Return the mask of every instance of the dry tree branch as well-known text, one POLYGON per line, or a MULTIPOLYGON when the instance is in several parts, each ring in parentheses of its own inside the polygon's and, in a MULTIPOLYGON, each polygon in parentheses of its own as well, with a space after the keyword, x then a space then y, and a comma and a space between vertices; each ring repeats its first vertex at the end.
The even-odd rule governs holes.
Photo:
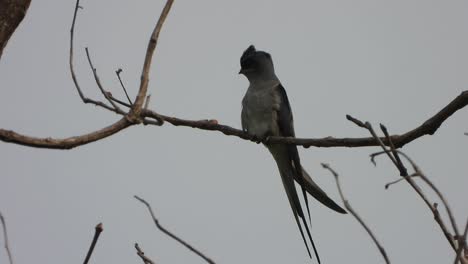
POLYGON ((12 254, 9 247, 9 243, 7 231, 6 222, 4 218, 4 217, 0 211, 0 223, 1 221, 4 237, 4 247, 7 253, 9 261, 10 264, 14 264, 12 254))
MULTIPOLYGON (((437 203, 432 204, 421 189, 407 172, 406 168, 399 158, 397 158, 399 154, 405 157, 405 158, 412 166, 415 172, 413 175, 417 175, 423 179, 425 183, 429 185, 429 187, 435 191, 444 205, 455 233, 458 238, 458 230, 453 215, 449 206, 442 194, 428 178, 424 174, 419 168, 414 161, 413 161, 403 152, 396 150, 391 137, 389 136, 385 126, 381 125, 382 130, 386 136, 385 138, 387 141, 390 148, 388 149, 382 140, 377 135, 369 122, 364 123, 352 117, 348 119, 355 123, 355 124, 368 130, 384 151, 377 153, 371 155, 371 160, 376 156, 385 153, 392 161, 402 176, 418 194, 422 198, 433 214, 435 220, 438 224, 447 240, 453 249, 457 252, 458 247, 452 235, 448 229, 444 221, 441 217, 437 207, 437 203)), ((461 258, 462 263, 468 263, 468 260, 461 258)))
MULTIPOLYGON (((0 140, 5 142, 18 144, 20 145, 39 148, 60 149, 69 149, 96 141, 112 135, 130 126, 135 125, 136 119, 125 116, 113 124, 96 131, 83 135, 60 139, 49 138, 41 138, 23 135, 10 130, 0 129, 0 140)), ((77 0, 76 2, 70 33, 70 43, 69 62, 70 70, 73 82, 78 92, 80 97, 84 103, 90 103, 104 108, 117 113, 123 115, 123 111, 119 112, 118 108, 112 107, 100 101, 93 100, 85 97, 78 82, 73 65, 73 54, 74 32, 78 11, 81 7, 80 4, 80 0, 77 0)), ((145 68, 150 67, 147 64, 151 62, 151 58, 148 60, 156 46, 150 43, 156 42, 158 35, 154 36, 154 31, 149 45, 153 47, 153 50, 148 51, 147 58, 145 61, 145 68)), ((146 124, 151 124, 158 125, 162 122, 157 122, 150 120, 145 120, 143 115, 143 122, 146 124)), ((166 5, 165 11, 163 11, 163 21, 169 10, 166 5)), ((148 117, 160 121, 159 117, 150 114, 148 117)), ((163 23, 158 23, 156 27, 159 33, 163 23)), ((102 90, 105 96, 109 94, 102 90)), ((172 2, 173 1, 169 0, 169 7, 172 2)), ((98 86, 102 88, 99 83, 97 78, 98 86)))
POLYGON ((147 201, 135 195, 134 198, 136 199, 145 205, 149 211, 153 220, 153 221, 158 229, 160 230, 165 234, 175 240, 200 257, 206 261, 208 263, 212 264, 216 263, 200 251, 196 249, 188 243, 171 232, 165 228, 160 224, 158 219, 156 218, 151 206, 147 201))
POLYGON ((0 1, 0 59, 4 49, 7 45, 8 41, 19 25, 25 16, 30 5, 31 0, 17 0, 13 1, 0 1))
POLYGON ((110 92, 106 91, 103 87, 100 81, 100 79, 97 73, 97 71, 93 64, 89 53, 89 50, 86 46, 85 50, 89 65, 91 69, 96 83, 99 89, 103 95, 112 106, 115 112, 123 115, 125 114, 110 98, 110 92))
POLYGON ((457 264, 458 261, 463 264, 462 259, 463 258, 468 258, 468 250, 466 247, 466 243, 468 232, 468 220, 467 220, 464 231, 463 236, 458 237, 458 249, 456 253, 456 257, 454 263, 455 264, 457 264), (465 252, 465 256, 462 256, 463 249, 465 252))
POLYGON ((330 165, 325 163, 321 163, 322 167, 330 171, 333 176, 334 176, 339 193, 345 207, 356 219, 366 231, 372 239, 375 244, 379 250, 386 263, 389 264, 390 262, 385 250, 381 244, 378 241, 376 237, 370 229, 365 223, 364 221, 351 206, 349 202, 345 197, 343 192, 341 186, 339 179, 339 175, 334 169, 330 167, 330 165))
POLYGON ((94 250, 96 244, 99 238, 99 237, 103 230, 103 226, 102 223, 99 223, 95 228, 95 232, 91 244, 84 261, 83 263, 86 264, 88 263, 91 256, 94 250))
POLYGON ((150 258, 145 255, 145 254, 141 249, 138 244, 139 243, 135 243, 135 246, 134 244, 136 251, 137 249, 137 254, 142 260, 144 264, 154 264, 154 261, 150 259, 150 258))
POLYGON ((124 84, 123 83, 122 79, 120 75, 121 74, 123 70, 120 67, 116 72, 116 74, 120 83, 121 86, 125 94, 129 104, 129 108, 133 104, 129 96, 124 84))
POLYGON ((163 9, 156 25, 151 35, 150 41, 149 41, 143 66, 141 78, 140 87, 136 98, 130 113, 129 114, 130 118, 135 119, 139 119, 144 100, 147 94, 147 90, 149 81, 149 73, 152 61, 153 54, 155 50, 160 32, 170 10, 174 0, 168 0, 165 5, 163 9))
MULTIPOLYGON (((435 185, 425 174, 413 160, 405 153, 399 150, 394 150, 392 151, 402 156, 409 162, 413 169, 414 173, 410 175, 404 176, 400 180, 404 180, 409 181, 408 177, 409 178, 420 177, 429 187, 429 188, 433 190, 439 198, 443 204, 453 229, 454 235, 449 232, 446 227, 442 228, 446 237, 450 237, 449 242, 452 241, 454 236, 456 237, 460 236, 456 222, 452 211, 447 201, 442 193, 435 185)), ((436 220, 441 217, 437 209, 437 205, 429 202, 427 198, 426 204, 433 210, 434 215, 436 220)), ((385 152, 378 152, 380 153, 375 153, 370 156, 375 157, 384 153, 385 152)), ((386 184, 386 188, 391 184, 399 182, 399 180, 393 182, 386 184)), ((400 166, 404 167, 402 162, 400 166)), ((415 182, 412 180, 411 178, 411 182, 415 182)), ((442 223, 444 226, 446 225, 442 223)))
POLYGON ((81 7, 82 8, 79 4, 80 0, 77 0, 76 3, 73 16, 72 25, 70 29, 70 38, 69 61, 69 66, 72 79, 76 89, 82 101, 86 104, 88 103, 96 105, 106 109, 110 111, 114 111, 114 109, 103 102, 94 100, 87 97, 86 97, 82 91, 75 73, 73 64, 74 58, 74 30, 76 22, 78 11, 81 7))
MULTIPOLYGON (((387 138, 383 137, 379 138, 384 145, 388 145, 390 138, 396 148, 400 148, 414 140, 425 135, 432 135, 448 117, 468 104, 468 91, 464 91, 438 113, 416 128, 401 135, 393 135, 387 138)), ((218 124, 217 120, 187 120, 163 115, 148 109, 141 109, 140 118, 150 118, 156 120, 158 125, 165 121, 175 126, 182 126, 211 131, 217 131, 230 136, 236 136, 242 139, 249 140, 254 142, 258 141, 247 133, 241 130, 225 125, 218 124)), ((360 147, 379 146, 379 142, 374 137, 354 138, 336 138, 332 137, 318 138, 304 138, 282 137, 268 137, 268 143, 281 143, 299 145, 307 148, 312 146, 317 147, 360 147)), ((34 142, 40 142, 40 144, 31 144, 32 138, 9 130, 0 129, 0 140, 3 141, 32 147, 36 147, 58 149, 68 149, 80 146, 89 142, 78 141, 73 144, 69 144, 65 147, 58 146, 56 142, 60 142, 65 139, 34 138, 34 142), (55 143, 47 143, 52 140, 55 143)), ((96 105, 102 106, 103 102, 95 102, 96 105)), ((111 111, 115 111, 106 105, 111 111)), ((353 118, 348 115, 348 119, 353 118)))

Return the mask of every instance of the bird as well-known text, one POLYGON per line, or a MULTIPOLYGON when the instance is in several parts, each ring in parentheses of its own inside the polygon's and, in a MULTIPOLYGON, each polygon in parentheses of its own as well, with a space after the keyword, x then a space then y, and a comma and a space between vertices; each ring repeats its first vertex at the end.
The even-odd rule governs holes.
POLYGON ((333 201, 312 179, 301 165, 299 154, 296 145, 276 143, 267 143, 270 136, 295 137, 292 110, 285 89, 276 75, 271 55, 264 51, 256 50, 255 45, 250 45, 243 53, 240 59, 240 74, 244 75, 249 81, 249 85, 242 102, 241 122, 243 130, 249 134, 258 143, 262 142, 272 155, 275 161, 295 219, 310 258, 312 257, 301 223, 304 225, 309 241, 313 248, 315 256, 319 264, 320 258, 313 240, 295 185, 294 180, 300 185, 303 197, 309 218, 309 222, 311 226, 311 219, 307 193, 329 208, 341 214, 346 214, 346 211, 333 201))

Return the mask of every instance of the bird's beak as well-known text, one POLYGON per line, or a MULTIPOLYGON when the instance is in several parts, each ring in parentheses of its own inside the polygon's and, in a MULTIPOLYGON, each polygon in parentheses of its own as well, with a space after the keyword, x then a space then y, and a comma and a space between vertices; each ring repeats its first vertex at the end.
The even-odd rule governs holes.
POLYGON ((243 69, 241 68, 238 74, 242 74, 245 75, 245 74, 253 71, 255 70, 250 68, 246 69, 243 69))

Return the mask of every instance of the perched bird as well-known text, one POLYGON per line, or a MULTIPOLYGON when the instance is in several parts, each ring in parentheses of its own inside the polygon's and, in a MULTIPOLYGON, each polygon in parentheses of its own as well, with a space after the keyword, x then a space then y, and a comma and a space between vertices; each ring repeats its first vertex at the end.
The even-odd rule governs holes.
MULTIPOLYGON (((292 112, 286 92, 275 73, 271 55, 263 51, 257 51, 252 44, 243 53, 240 60, 241 69, 239 73, 245 75, 250 84, 242 101, 241 121, 243 130, 250 134, 261 142, 271 136, 295 137, 292 112)), ((307 197, 307 192, 327 207, 337 212, 345 214, 347 212, 338 205, 314 182, 301 165, 296 145, 265 143, 265 145, 271 153, 276 161, 283 184, 296 221, 310 258, 312 258, 299 218, 301 219, 317 259, 320 264, 320 259, 309 229, 294 182, 294 180, 300 185, 310 221, 310 214, 307 197)))

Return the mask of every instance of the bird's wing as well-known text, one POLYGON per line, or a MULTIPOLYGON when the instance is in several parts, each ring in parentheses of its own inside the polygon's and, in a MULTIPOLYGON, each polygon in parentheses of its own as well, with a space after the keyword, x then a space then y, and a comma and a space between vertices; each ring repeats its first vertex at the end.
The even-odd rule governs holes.
MULTIPOLYGON (((302 174, 302 168, 297 148, 295 145, 286 145, 286 152, 283 156, 287 159, 285 167, 289 167, 288 171, 281 171, 287 168, 280 168, 280 173, 282 175, 283 183, 293 210, 297 222, 298 220, 298 216, 301 217, 309 238, 314 250, 315 255, 320 263, 320 259, 312 238, 311 234, 296 191, 294 183, 294 178, 298 178, 302 191, 310 222, 310 213, 303 175, 302 174)), ((277 108, 277 125, 281 136, 289 137, 293 137, 295 136, 292 112, 286 92, 282 85, 279 84, 273 89, 277 89, 274 91, 278 96, 280 101, 278 110, 277 108)), ((303 237, 305 237, 298 221, 299 228, 303 237)))
MULTIPOLYGON (((330 198, 327 195, 312 179, 307 172, 302 168, 299 173, 294 174, 295 179, 301 186, 305 190, 316 199, 329 208, 337 212, 345 214, 347 212, 338 205, 330 198)), ((282 106, 284 106, 283 109, 280 109, 279 114, 278 121, 282 136, 295 136, 292 113, 285 90, 280 84, 278 87, 283 102, 282 106)), ((296 168, 300 168, 302 167, 295 164, 300 163, 298 154, 297 147, 293 145, 289 145, 290 152, 292 152, 291 156, 295 158, 297 154, 297 163, 295 162, 293 163, 296 168)), ((309 213, 309 210, 306 199, 307 209, 309 213)), ((310 212, 309 215, 310 218, 310 212)))

